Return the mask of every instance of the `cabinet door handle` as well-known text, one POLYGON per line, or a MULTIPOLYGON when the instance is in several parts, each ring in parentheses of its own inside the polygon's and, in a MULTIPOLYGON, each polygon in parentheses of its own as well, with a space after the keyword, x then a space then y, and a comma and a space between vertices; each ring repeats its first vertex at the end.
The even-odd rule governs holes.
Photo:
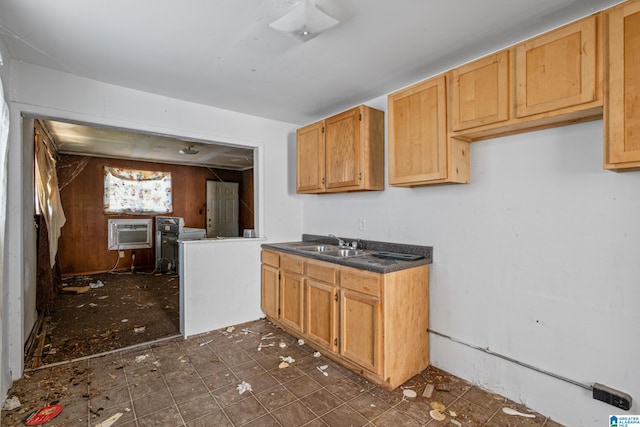
POLYGON ((325 177, 323 177, 322 179, 322 183, 324 186, 325 182, 325 177))
POLYGON ((334 296, 334 300, 337 301, 338 301, 338 296, 337 292, 334 296))
POLYGON ((334 339, 334 345, 337 346, 338 346, 338 339, 336 339, 338 338, 334 339))

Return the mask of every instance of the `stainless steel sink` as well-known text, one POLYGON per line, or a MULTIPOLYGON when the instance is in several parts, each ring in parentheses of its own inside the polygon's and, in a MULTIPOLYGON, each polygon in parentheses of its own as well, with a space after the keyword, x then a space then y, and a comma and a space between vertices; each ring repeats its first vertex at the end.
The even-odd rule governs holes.
POLYGON ((323 253, 336 251, 338 248, 337 246, 329 245, 312 245, 314 246, 309 246, 301 247, 297 248, 300 250, 312 252, 316 252, 323 253))
POLYGON ((354 256, 363 255, 365 254, 365 251, 361 250, 351 249, 340 249, 336 250, 330 251, 323 253, 326 255, 338 257, 350 257, 354 256))

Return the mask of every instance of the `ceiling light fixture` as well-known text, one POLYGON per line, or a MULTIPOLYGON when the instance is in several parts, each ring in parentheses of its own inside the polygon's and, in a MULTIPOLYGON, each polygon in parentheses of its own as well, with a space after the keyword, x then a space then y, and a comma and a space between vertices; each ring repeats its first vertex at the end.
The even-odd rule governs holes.
POLYGON ((315 37, 321 33, 335 26, 341 22, 321 11, 311 0, 302 0, 296 3, 290 11, 275 21, 269 24, 270 27, 296 39, 305 42, 315 37))
POLYGON ((187 146, 179 150, 180 155, 181 154, 190 155, 194 155, 199 153, 199 151, 193 149, 193 146, 187 146))

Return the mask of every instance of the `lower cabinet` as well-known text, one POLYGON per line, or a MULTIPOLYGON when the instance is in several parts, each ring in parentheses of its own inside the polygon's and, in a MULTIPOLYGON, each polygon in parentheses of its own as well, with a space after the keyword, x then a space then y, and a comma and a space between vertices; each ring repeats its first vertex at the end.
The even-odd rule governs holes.
POLYGON ((376 273, 270 250, 264 249, 262 271, 262 308, 268 319, 296 337, 303 338, 311 346, 323 354, 384 388, 393 389, 426 368, 429 363, 428 330, 428 266, 424 265, 386 274, 376 273), (274 309, 272 302, 278 300, 278 307, 274 309))

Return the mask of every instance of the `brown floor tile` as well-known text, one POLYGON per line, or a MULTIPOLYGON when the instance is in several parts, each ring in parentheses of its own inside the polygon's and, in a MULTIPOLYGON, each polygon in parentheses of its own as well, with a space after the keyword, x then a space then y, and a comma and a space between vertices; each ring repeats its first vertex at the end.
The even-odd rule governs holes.
POLYGON ((233 425, 228 419, 221 409, 220 410, 191 421, 187 422, 186 427, 211 427, 213 426, 218 427, 233 427, 233 425))
POLYGON ((263 416, 267 414, 267 412, 261 404, 252 396, 233 405, 224 408, 224 411, 235 426, 239 426, 243 425, 255 419, 263 416))
POLYGON ((437 368, 429 367, 394 391, 384 390, 323 356, 318 358, 313 357, 313 349, 307 345, 298 345, 297 340, 265 320, 261 320, 237 326, 233 333, 227 333, 225 329, 202 334, 188 339, 171 340, 88 360, 27 372, 24 378, 16 382, 8 394, 19 396, 23 407, 13 411, 2 411, 2 426, 19 426, 28 409, 41 407, 58 399, 66 408, 53 425, 62 427, 93 426, 119 411, 124 414, 113 427, 143 427, 148 425, 205 427, 274 426, 339 427, 353 425, 403 427, 441 425, 429 416, 431 402, 438 401, 447 405, 446 416, 450 419, 449 410, 453 410, 464 427, 563 427, 537 413, 535 420, 506 415, 499 410, 505 405, 527 413, 526 408, 497 395, 487 392, 437 368), (447 391, 435 391, 430 399, 422 398, 422 392, 427 384, 444 385, 447 391), (286 369, 279 369, 280 356, 292 356, 296 361, 286 369), (418 393, 417 399, 403 399, 403 388, 410 387, 418 393), (236 386, 243 380, 252 385, 252 392, 239 393, 236 386), (277 339, 262 341, 261 336, 272 332, 277 339), (276 344, 257 352, 260 342, 276 344), (328 365, 326 377, 315 366, 328 365), (240 330, 245 326, 259 334, 245 334, 240 330), (279 348, 278 342, 285 342, 287 347, 279 348), (146 355, 145 359, 136 361, 136 357, 146 355), (98 414, 89 414, 89 407, 98 414))
POLYGON ((280 385, 268 391, 257 394, 256 397, 265 407, 269 411, 273 411, 279 408, 289 404, 297 400, 297 398, 288 390, 283 386, 280 385))
POLYGON ((329 392, 325 389, 321 389, 301 399, 302 403, 314 412, 317 416, 321 416, 335 409, 342 404, 342 400, 329 392))
POLYGON ((177 404, 179 411, 186 422, 202 417, 205 414, 212 413, 219 410, 220 408, 214 398, 207 392, 207 393, 199 395, 190 399, 177 404))
POLYGON ((163 390, 158 392, 145 395, 145 396, 138 399, 134 399, 133 404, 136 417, 142 417, 164 409, 174 404, 170 394, 169 394, 168 390, 163 390))
POLYGON ((357 427, 366 425, 369 422, 365 418, 356 411, 347 405, 343 405, 321 417, 322 420, 330 426, 344 426, 357 427))
POLYGON ((506 403, 506 399, 503 397, 486 391, 474 386, 466 392, 463 396, 464 399, 483 407, 487 409, 492 412, 494 412, 501 407, 506 403))
POLYGON ((391 405, 379 399, 370 393, 365 392, 349 401, 348 405, 354 409, 368 420, 373 420, 391 408, 391 405))
POLYGON ((312 393, 321 388, 321 386, 316 382, 309 377, 305 375, 299 378, 288 382, 283 385, 297 397, 299 398, 307 395, 312 393))
POLYGON ((153 412, 146 416, 137 419, 138 425, 140 427, 154 427, 161 426, 165 427, 180 426, 184 426, 184 423, 178 411, 173 407, 167 407, 153 412))
POLYGON ((489 420, 495 411, 496 410, 490 410, 486 408, 475 404, 468 401, 462 397, 457 400, 446 409, 454 411, 457 415, 457 420, 465 427, 479 427, 489 420))
POLYGON ((394 408, 392 408, 379 417, 377 419, 373 420, 373 424, 378 427, 420 427, 423 423, 418 423, 407 415, 394 408))
POLYGON ((296 427, 305 425, 317 417, 314 414, 300 402, 295 402, 272 412, 271 415, 284 427, 296 427))

